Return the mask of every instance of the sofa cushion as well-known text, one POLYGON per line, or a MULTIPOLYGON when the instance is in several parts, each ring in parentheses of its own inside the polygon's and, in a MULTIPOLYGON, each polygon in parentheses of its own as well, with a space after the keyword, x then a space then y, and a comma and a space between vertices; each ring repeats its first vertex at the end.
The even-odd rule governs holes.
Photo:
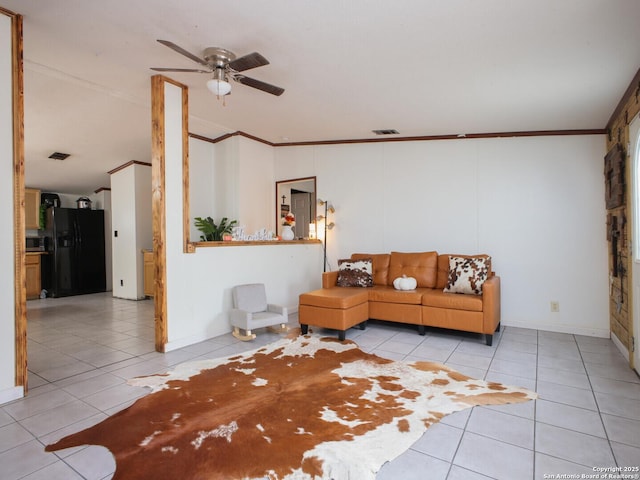
POLYGON ((423 292, 429 289, 419 289, 408 291, 399 291, 390 286, 383 286, 375 285, 372 289, 368 290, 369 294, 369 301, 405 304, 414 304, 419 305, 421 304, 423 292))
POLYGON ((449 254, 442 254, 438 256, 438 262, 437 283, 435 288, 439 289, 443 289, 447 286, 449 274, 449 257, 453 256, 463 258, 484 258, 488 263, 488 268, 489 272, 492 272, 491 257, 485 254, 473 255, 449 254))
POLYGON ((388 285, 388 272, 390 256, 388 253, 376 254, 355 253, 351 255, 351 260, 357 260, 366 258, 370 258, 372 261, 372 267, 373 283, 376 285, 388 285))
POLYGON ((372 267, 372 262, 371 258, 367 258, 357 260, 343 259, 338 261, 339 269, 338 273, 337 286, 344 287, 369 287, 373 286, 372 267))
POLYGON ((443 292, 481 295, 482 293, 482 285, 489 275, 489 270, 486 259, 482 258, 466 258, 451 256, 449 258, 449 275, 447 284, 443 292))
POLYGON ((346 309, 368 302, 368 289, 341 287, 335 287, 333 288, 324 288, 301 294, 299 297, 299 304, 327 308, 346 309))
POLYGON ((422 305, 425 306, 440 308, 452 310, 462 310, 483 312, 483 300, 481 296, 475 295, 460 295, 453 293, 446 293, 438 289, 432 289, 423 293, 422 298, 422 305))
POLYGON ((393 285, 393 280, 403 275, 416 278, 418 287, 433 288, 436 286, 437 274, 437 252, 431 252, 409 253, 395 252, 391 252, 389 263, 389 269, 387 285, 393 285))

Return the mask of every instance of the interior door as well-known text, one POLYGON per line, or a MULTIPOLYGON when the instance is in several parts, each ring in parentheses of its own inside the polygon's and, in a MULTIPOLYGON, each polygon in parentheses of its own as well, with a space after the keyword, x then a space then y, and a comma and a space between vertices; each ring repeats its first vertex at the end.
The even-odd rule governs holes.
POLYGON ((295 225, 294 230, 296 238, 308 238, 309 234, 309 224, 312 220, 311 211, 311 194, 306 192, 300 193, 291 193, 291 210, 295 217, 295 225))
POLYGON ((632 345, 633 351, 631 354, 635 370, 640 373, 640 349, 638 344, 638 340, 640 331, 640 114, 634 118, 629 127, 630 141, 628 148, 631 156, 632 174, 632 199, 633 231, 632 246, 633 264, 632 264, 633 320, 632 345))

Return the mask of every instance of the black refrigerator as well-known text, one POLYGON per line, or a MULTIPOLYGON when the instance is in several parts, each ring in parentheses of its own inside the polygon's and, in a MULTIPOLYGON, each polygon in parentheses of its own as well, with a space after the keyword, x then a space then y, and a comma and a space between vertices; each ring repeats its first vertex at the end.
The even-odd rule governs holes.
POLYGON ((56 297, 94 293, 106 291, 104 210, 99 210, 50 207, 47 211, 47 219, 45 236, 48 237, 47 246, 47 255, 43 256, 43 287, 48 291, 47 296, 56 297))

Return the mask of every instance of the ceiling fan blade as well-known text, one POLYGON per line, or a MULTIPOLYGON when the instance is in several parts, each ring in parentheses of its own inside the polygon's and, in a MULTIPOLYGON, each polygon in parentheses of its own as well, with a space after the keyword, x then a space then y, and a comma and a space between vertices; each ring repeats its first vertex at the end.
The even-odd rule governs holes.
POLYGON ((211 71, 209 70, 195 69, 173 68, 151 67, 151 70, 163 72, 185 72, 206 73, 211 73, 211 71))
POLYGON ((257 52, 253 52, 229 62, 228 65, 232 70, 239 72, 270 64, 267 59, 257 52))
POLYGON ((181 54, 202 65, 208 66, 206 61, 191 53, 187 51, 181 47, 172 42, 165 40, 158 39, 157 41, 162 44, 181 54))
POLYGON ((283 88, 272 85, 265 82, 241 75, 233 76, 234 80, 241 84, 249 86, 277 96, 280 96, 284 92, 283 88))

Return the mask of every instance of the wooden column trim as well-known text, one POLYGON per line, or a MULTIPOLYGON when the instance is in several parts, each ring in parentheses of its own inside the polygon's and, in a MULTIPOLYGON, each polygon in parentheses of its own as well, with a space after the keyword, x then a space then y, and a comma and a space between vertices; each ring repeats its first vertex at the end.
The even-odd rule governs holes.
POLYGON ((188 118, 189 114, 188 105, 188 88, 181 85, 182 91, 182 147, 183 157, 182 161, 183 205, 183 253, 195 253, 195 248, 190 239, 190 188, 189 165, 189 141, 188 118))
POLYGON ((0 9, 0 14, 6 15, 11 19, 12 85, 13 159, 13 212, 14 220, 13 224, 14 254, 14 319, 15 341, 15 386, 22 386, 26 395, 28 387, 27 368, 26 295, 25 250, 24 238, 25 234, 25 203, 24 180, 24 118, 23 41, 22 16, 13 13, 4 9, 0 9))
POLYGON ((168 339, 166 297, 165 287, 166 283, 166 254, 165 250, 166 236, 165 189, 165 107, 164 90, 165 78, 161 75, 151 76, 152 116, 152 220, 154 269, 155 343, 156 351, 163 352, 168 339))
POLYGON ((22 16, 3 10, 2 13, 12 18, 12 70, 13 148, 14 220, 14 269, 15 279, 14 283, 15 307, 15 386, 23 386, 25 395, 28 389, 27 366, 27 339, 25 251, 24 237, 25 233, 24 151, 24 103, 23 60, 23 31, 22 16))

